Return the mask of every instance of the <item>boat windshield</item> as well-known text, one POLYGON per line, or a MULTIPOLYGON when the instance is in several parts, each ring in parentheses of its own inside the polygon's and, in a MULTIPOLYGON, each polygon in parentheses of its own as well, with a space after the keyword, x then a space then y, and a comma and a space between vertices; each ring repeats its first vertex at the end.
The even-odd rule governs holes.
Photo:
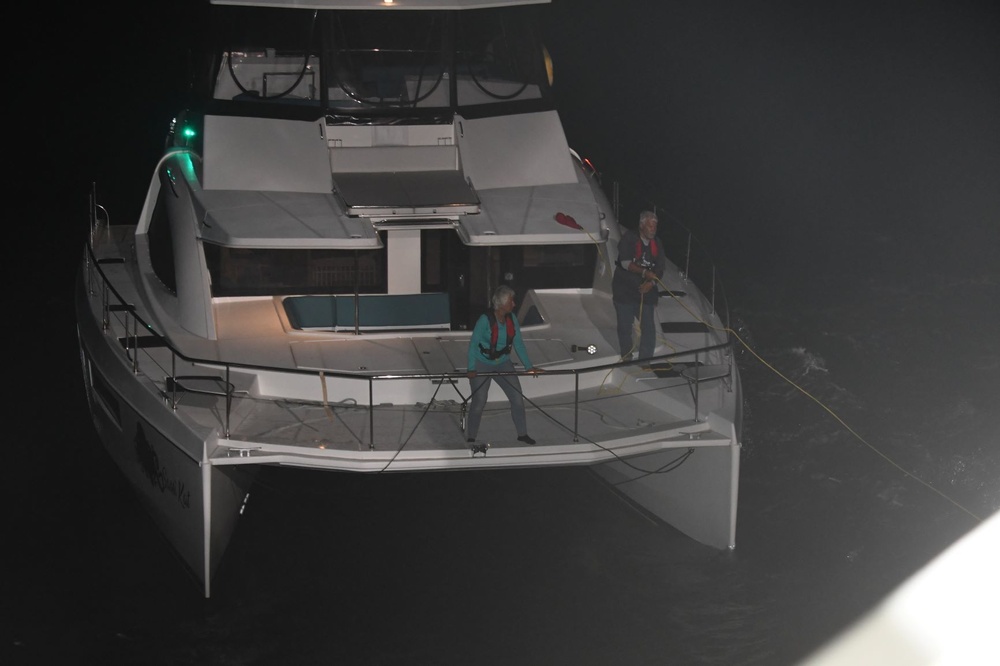
POLYGON ((546 55, 533 30, 532 7, 496 8, 457 11, 299 10, 259 7, 222 7, 226 13, 217 45, 212 99, 242 102, 315 106, 336 114, 354 114, 399 109, 446 109, 543 99, 547 94, 546 55))

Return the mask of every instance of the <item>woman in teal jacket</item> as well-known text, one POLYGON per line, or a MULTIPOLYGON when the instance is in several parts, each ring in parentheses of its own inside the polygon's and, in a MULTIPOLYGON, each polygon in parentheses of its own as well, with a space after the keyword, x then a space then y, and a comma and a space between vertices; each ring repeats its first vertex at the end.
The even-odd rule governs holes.
MULTIPOLYGON (((519 323, 512 313, 515 305, 514 292, 509 286, 501 285, 495 291, 491 300, 492 311, 479 316, 470 339, 468 354, 468 376, 471 388, 471 404, 466 427, 467 442, 475 442, 493 376, 480 377, 478 373, 514 373, 516 370, 509 354, 514 350, 527 371, 536 374, 542 370, 533 367, 522 340, 519 323)), ((518 377, 513 375, 495 377, 511 404, 511 413, 519 441, 532 445, 537 442, 527 434, 524 402, 518 377)))

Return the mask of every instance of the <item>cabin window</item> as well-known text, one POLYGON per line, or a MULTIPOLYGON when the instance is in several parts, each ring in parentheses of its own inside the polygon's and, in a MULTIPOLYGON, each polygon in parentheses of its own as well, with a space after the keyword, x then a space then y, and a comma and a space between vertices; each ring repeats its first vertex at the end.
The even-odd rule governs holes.
POLYGON ((303 294, 349 294, 357 292, 366 294, 387 293, 387 273, 384 249, 358 250, 339 250, 323 249, 309 250, 234 248, 205 243, 205 256, 211 278, 213 297, 303 294))
POLYGON ((437 11, 397 12, 376 10, 331 12, 326 15, 329 47, 323 62, 326 69, 330 107, 348 110, 358 106, 406 108, 449 105, 450 93, 444 53, 445 28, 448 23, 447 14, 437 11))
POLYGON ((525 292, 530 289, 590 288, 593 283, 597 247, 593 244, 561 244, 555 245, 514 246, 502 248, 499 259, 499 280, 513 287, 518 297, 522 298, 525 292))
POLYGON ((540 245, 536 246, 526 246, 522 248, 523 256, 523 265, 527 268, 557 267, 564 268, 585 267, 592 263, 592 252, 586 252, 593 246, 581 245, 540 245))
MULTIPOLYGON (((470 248, 469 265, 469 291, 471 303, 470 317, 472 326, 479 313, 487 308, 491 294, 498 285, 505 284, 515 290, 515 300, 520 304, 529 290, 549 289, 590 289, 593 285, 595 265, 598 254, 596 244, 562 244, 519 246, 499 246, 470 248)), ((542 323, 537 311, 531 321, 531 325, 542 323)))
POLYGON ((301 115, 321 106, 335 113, 385 115, 464 107, 489 107, 498 104, 542 101, 548 95, 547 62, 536 32, 537 15, 535 7, 482 8, 464 11, 321 10, 215 5, 212 10, 219 30, 213 34, 211 65, 204 70, 213 100, 244 105, 241 111, 267 116, 301 115))
POLYGON ((176 277, 174 261, 173 244, 170 225, 166 207, 166 199, 167 193, 172 191, 169 186, 161 187, 150 219, 147 234, 149 252, 152 269, 159 280, 172 294, 176 295, 176 277))
POLYGON ((507 7, 458 13, 456 60, 456 83, 457 105, 462 106, 494 104, 511 100, 537 99, 541 97, 546 74, 543 52, 535 36, 531 10, 514 11, 507 7))
POLYGON ((320 32, 314 12, 260 7, 227 7, 227 19, 219 21, 219 36, 222 53, 215 79, 214 99, 274 104, 320 105, 319 46, 320 32))

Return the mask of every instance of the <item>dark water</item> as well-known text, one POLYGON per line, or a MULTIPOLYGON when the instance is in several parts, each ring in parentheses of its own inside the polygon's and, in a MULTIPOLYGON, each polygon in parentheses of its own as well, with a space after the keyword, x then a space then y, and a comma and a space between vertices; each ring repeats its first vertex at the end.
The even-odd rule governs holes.
POLYGON ((654 17, 639 3, 556 2, 549 43, 570 143, 608 172, 631 177, 673 217, 690 225, 713 248, 746 344, 741 361, 748 410, 735 552, 705 548, 631 510, 582 469, 366 477, 288 470, 265 470, 207 601, 172 555, 97 442, 86 411, 73 328, 71 281, 84 235, 87 185, 95 178, 115 222, 137 214, 177 87, 168 77, 124 80, 116 66, 118 49, 132 48, 149 75, 173 62, 180 33, 156 12, 134 19, 134 32, 93 40, 105 17, 95 13, 67 37, 79 50, 48 54, 44 77, 59 65, 78 75, 58 109, 47 94, 19 100, 34 121, 20 126, 15 217, 9 218, 8 279, 36 289, 8 295, 22 370, 8 370, 5 500, 7 524, 1 663, 204 664, 795 664, 862 614, 910 575, 1000 507, 1000 252, 1000 59, 998 14, 992 3, 748 3, 664 3, 654 17))

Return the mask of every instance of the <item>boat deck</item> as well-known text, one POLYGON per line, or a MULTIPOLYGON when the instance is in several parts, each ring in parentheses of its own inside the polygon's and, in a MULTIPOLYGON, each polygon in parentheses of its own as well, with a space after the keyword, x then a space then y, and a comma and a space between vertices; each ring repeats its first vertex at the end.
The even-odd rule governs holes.
MULTIPOLYGON (((449 398, 410 405, 377 404, 373 410, 353 403, 322 404, 240 398, 235 401, 230 434, 217 453, 218 458, 235 458, 243 462, 262 462, 291 455, 311 459, 309 465, 380 471, 395 464, 404 469, 476 466, 520 466, 550 464, 586 464, 673 448, 731 444, 728 432, 714 432, 708 422, 696 419, 693 411, 685 417, 639 395, 610 386, 580 390, 578 400, 573 393, 551 395, 528 401, 526 408, 529 433, 538 443, 529 446, 517 440, 506 400, 487 404, 476 443, 467 442, 463 429, 465 414, 463 401, 449 398), (472 458, 489 459, 469 463, 472 458)), ((667 379, 649 379, 662 386, 649 388, 669 402, 669 392, 690 390, 685 379, 662 395, 667 379)), ((636 369, 636 376, 652 373, 636 369)), ((491 392, 503 393, 497 386, 491 392)))
MULTIPOLYGON (((358 336, 312 331, 291 331, 273 299, 226 302, 220 309, 220 339, 210 341, 171 330, 169 340, 189 361, 137 326, 130 310, 146 321, 141 299, 127 291, 134 277, 129 262, 113 261, 101 267, 129 307, 101 314, 106 300, 96 292, 89 300, 95 319, 108 318, 106 335, 117 337, 124 358, 191 430, 189 457, 216 465, 276 463, 358 471, 409 470, 583 464, 601 463, 682 449, 733 445, 732 427, 738 408, 729 382, 731 357, 720 350, 709 355, 685 352, 711 345, 717 336, 705 325, 693 326, 684 302, 683 282, 670 275, 664 281, 677 298, 667 299, 660 316, 662 349, 679 354, 668 363, 621 365, 605 339, 614 335, 613 307, 606 299, 572 290, 534 293, 534 303, 550 324, 522 331, 533 359, 546 373, 520 377, 533 446, 517 441, 508 403, 500 387, 492 385, 476 443, 467 441, 463 430, 470 389, 464 370, 468 332, 434 332, 405 336, 382 334, 358 336), (599 331, 603 353, 590 357, 564 339, 581 330, 599 331), (258 367, 225 366, 224 358, 254 358, 258 367)), ((110 257, 121 256, 120 244, 129 238, 115 229, 101 249, 110 257)))

